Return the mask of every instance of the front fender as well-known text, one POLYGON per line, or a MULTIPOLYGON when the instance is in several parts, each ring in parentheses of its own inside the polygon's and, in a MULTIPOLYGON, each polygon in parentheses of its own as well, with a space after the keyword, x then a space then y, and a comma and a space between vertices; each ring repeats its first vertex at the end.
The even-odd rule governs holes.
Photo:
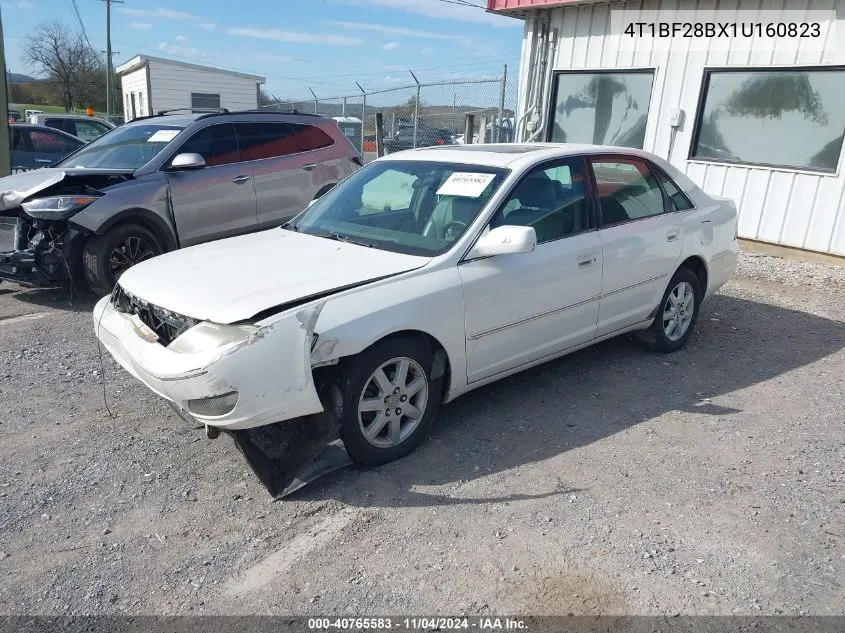
POLYGON ((422 332, 436 339, 444 347, 451 369, 450 390, 466 385, 466 357, 463 294, 460 277, 455 266, 436 271, 420 271, 361 288, 327 299, 313 331, 319 336, 310 356, 312 365, 327 363, 358 354, 387 336, 406 331, 422 332))

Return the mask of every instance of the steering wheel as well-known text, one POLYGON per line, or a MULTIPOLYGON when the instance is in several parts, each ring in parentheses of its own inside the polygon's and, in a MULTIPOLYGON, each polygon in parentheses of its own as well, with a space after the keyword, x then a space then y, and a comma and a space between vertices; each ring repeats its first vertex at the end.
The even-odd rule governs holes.
POLYGON ((447 239, 449 231, 453 225, 460 227, 464 229, 468 228, 468 224, 464 222, 456 220, 452 220, 445 224, 443 229, 442 234, 443 239, 447 239))

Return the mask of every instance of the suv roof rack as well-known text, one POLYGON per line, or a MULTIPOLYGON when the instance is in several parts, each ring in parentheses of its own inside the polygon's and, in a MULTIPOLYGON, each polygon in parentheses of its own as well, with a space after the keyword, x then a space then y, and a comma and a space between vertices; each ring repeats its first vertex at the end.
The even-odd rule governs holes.
POLYGON ((180 112, 197 113, 216 113, 225 114, 230 112, 225 108, 175 108, 173 109, 161 110, 157 112, 157 116, 163 116, 168 114, 180 112))
POLYGON ((318 118, 324 118, 322 115, 310 113, 300 112, 294 109, 292 110, 279 110, 257 109, 249 109, 247 110, 243 110, 220 112, 215 112, 204 114, 201 118, 205 118, 230 114, 234 115, 241 114, 255 114, 278 115, 291 115, 304 116, 318 118))

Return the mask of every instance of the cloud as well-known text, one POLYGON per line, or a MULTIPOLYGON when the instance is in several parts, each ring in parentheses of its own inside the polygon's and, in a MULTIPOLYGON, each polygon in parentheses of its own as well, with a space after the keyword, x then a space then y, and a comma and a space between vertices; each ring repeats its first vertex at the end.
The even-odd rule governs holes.
POLYGON ((383 50, 388 51, 394 50, 398 48, 400 43, 396 42, 389 42, 383 46, 383 50))
POLYGON ((349 4, 360 6, 369 6, 385 8, 440 19, 455 21, 473 22, 495 27, 522 27, 525 23, 521 20, 489 13, 480 5, 474 6, 425 0, 347 0, 349 4))
POLYGON ((420 54, 426 55, 430 54, 433 50, 433 48, 431 47, 427 47, 419 51, 422 53, 420 54))
POLYGON ((33 3, 28 0, 20 0, 18 4, 18 8, 26 10, 33 9, 35 8, 33 3))
POLYGON ((122 7, 117 10, 124 14, 136 17, 154 17, 178 20, 204 22, 205 20, 199 16, 184 12, 174 11, 170 9, 162 8, 157 8, 152 10, 144 9, 126 8, 122 7))
POLYGON ((203 29, 207 31, 212 32, 216 29, 216 24, 212 23, 203 23, 198 26, 203 29))
POLYGON ((178 35, 176 38, 176 40, 181 42, 185 42, 189 41, 190 38, 184 35, 178 35))
POLYGON ((378 32, 387 35, 394 35, 398 36, 448 40, 456 39, 460 39, 460 36, 455 36, 432 32, 372 23, 351 22, 341 21, 330 21, 329 24, 341 28, 351 30, 365 30, 378 32))
POLYGON ((137 22, 133 22, 129 24, 129 28, 134 29, 143 30, 147 30, 152 29, 153 25, 149 23, 137 22))
POLYGON ((325 34, 315 34, 300 32, 285 31, 277 28, 237 27, 232 27, 226 31, 231 35, 261 39, 265 39, 304 44, 310 44, 336 46, 356 46, 364 44, 364 39, 325 34))
POLYGON ((203 50, 189 46, 173 45, 166 42, 161 42, 158 46, 158 50, 170 55, 193 59, 203 59, 208 57, 209 53, 203 50))

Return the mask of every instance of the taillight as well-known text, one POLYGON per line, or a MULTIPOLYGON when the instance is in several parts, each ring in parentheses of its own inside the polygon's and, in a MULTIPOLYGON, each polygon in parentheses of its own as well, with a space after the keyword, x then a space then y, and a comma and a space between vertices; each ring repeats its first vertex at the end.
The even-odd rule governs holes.
POLYGON ((445 145, 445 141, 442 139, 437 139, 436 141, 436 145, 445 145))

